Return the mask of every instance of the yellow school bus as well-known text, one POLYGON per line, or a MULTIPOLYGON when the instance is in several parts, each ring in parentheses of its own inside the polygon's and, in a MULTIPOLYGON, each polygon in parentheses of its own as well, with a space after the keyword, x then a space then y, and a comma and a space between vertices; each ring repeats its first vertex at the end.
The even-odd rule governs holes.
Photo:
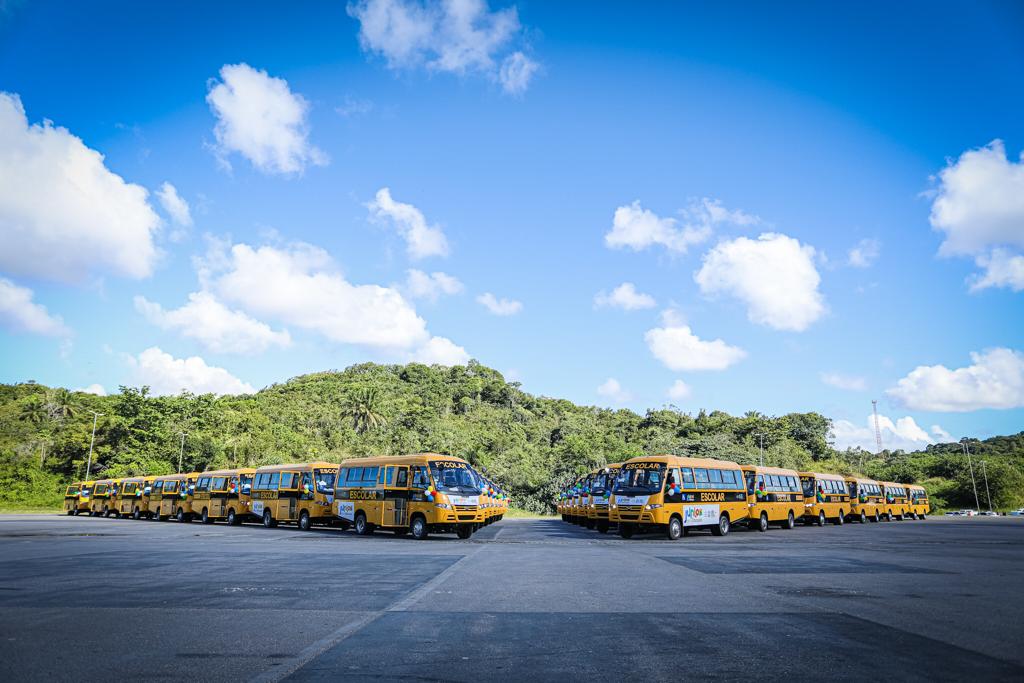
POLYGON ((344 527, 353 526, 359 535, 371 534, 377 528, 393 531, 398 536, 410 531, 415 539, 426 539, 430 533, 455 533, 460 538, 467 539, 483 521, 480 490, 482 480, 469 463, 458 457, 429 453, 413 455, 376 457, 350 460, 341 463, 336 486, 334 511, 344 527))
POLYGON ((610 527, 609 514, 609 503, 613 486, 622 463, 613 463, 597 469, 590 474, 590 500, 587 511, 588 521, 587 528, 596 528, 600 534, 607 533, 610 527))
POLYGON ((89 514, 92 516, 100 516, 109 517, 113 511, 111 507, 111 496, 117 486, 118 480, 110 479, 104 479, 95 481, 89 507, 89 514))
POLYGON ((94 481, 86 481, 84 482, 73 482, 66 487, 64 498, 64 510, 66 514, 70 516, 79 514, 83 511, 88 511, 89 507, 88 501, 94 481))
POLYGON ((828 520, 837 525, 842 525, 851 508, 850 497, 844 476, 835 474, 807 472, 799 472, 805 502, 803 520, 806 525, 815 524, 822 527, 828 520))
POLYGON ((276 465, 260 467, 255 472, 252 486, 250 512, 268 528, 275 527, 281 522, 296 523, 301 530, 310 530, 313 524, 328 524, 333 522, 332 505, 335 480, 338 470, 338 464, 319 462, 276 465))
POLYGON ((851 507, 850 518, 864 523, 866 521, 879 522, 880 514, 884 501, 880 484, 875 480, 859 477, 846 476, 845 480, 850 498, 851 507))
POLYGON ((618 524, 619 535, 629 539, 637 531, 662 530, 670 540, 676 540, 692 529, 699 528, 710 529, 715 536, 723 536, 729 532, 731 525, 747 519, 749 509, 743 475, 739 465, 730 461, 660 455, 630 459, 623 463, 616 479, 609 505, 609 522, 618 524))
POLYGON ((230 525, 237 525, 250 516, 251 492, 256 469, 252 468, 219 470, 201 473, 197 479, 194 491, 190 497, 192 511, 199 516, 203 524, 211 524, 218 520, 225 520, 230 525))
POLYGON ((908 492, 910 505, 909 512, 912 518, 915 516, 919 519, 923 520, 930 511, 930 506, 927 491, 922 487, 918 485, 907 485, 906 487, 908 492))
POLYGON ((135 509, 139 506, 139 503, 146 478, 142 477, 129 477, 121 480, 116 492, 112 497, 112 506, 117 516, 124 517, 134 516, 135 509))
POLYGON ((192 518, 191 509, 188 500, 189 481, 194 482, 199 473, 194 473, 167 475, 156 477, 152 485, 148 500, 148 513, 151 519, 162 521, 174 516, 179 522, 190 522, 192 518))
POLYGON ((158 476, 143 476, 141 485, 135 489, 134 500, 131 506, 131 517, 136 520, 143 518, 152 518, 150 511, 150 500, 152 489, 158 476))
POLYGON ((764 532, 768 530, 770 524, 775 523, 786 529, 793 529, 797 518, 802 517, 804 512, 804 500, 799 475, 796 471, 782 468, 742 465, 742 469, 747 490, 748 514, 748 527, 764 532))
POLYGON ((907 485, 894 482, 878 482, 881 486, 884 495, 883 508, 883 516, 888 521, 892 521, 893 518, 901 520, 910 515, 911 506, 907 488, 907 485))
POLYGON ((585 474, 580 476, 576 481, 573 488, 573 494, 570 500, 570 521, 575 524, 580 525, 584 525, 586 521, 587 490, 589 482, 589 474, 585 474))

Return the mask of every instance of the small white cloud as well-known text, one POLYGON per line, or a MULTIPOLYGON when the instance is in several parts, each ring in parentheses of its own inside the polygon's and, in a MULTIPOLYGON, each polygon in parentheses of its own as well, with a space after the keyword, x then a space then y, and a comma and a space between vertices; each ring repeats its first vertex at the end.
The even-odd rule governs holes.
POLYGON ((826 312, 824 298, 818 289, 820 276, 815 266, 815 249, 789 236, 773 233, 764 233, 756 241, 743 237, 721 242, 704 256, 702 268, 693 276, 704 295, 730 295, 746 303, 748 320, 780 330, 803 331, 826 312))
MULTIPOLYGON (((883 448, 890 451, 901 450, 908 452, 922 450, 930 444, 935 443, 935 439, 919 426, 911 416, 896 419, 895 423, 887 416, 879 415, 878 420, 883 448)), ((837 420, 832 427, 835 447, 840 450, 857 447, 873 453, 877 450, 873 414, 866 417, 863 427, 846 420, 837 420)), ((938 429, 945 433, 938 425, 932 427, 933 432, 938 429)))
POLYGON ((994 348, 981 353, 971 353, 972 365, 952 370, 942 365, 920 366, 898 381, 896 386, 888 390, 887 394, 912 409, 942 412, 968 412, 983 409, 1010 409, 1024 407, 1024 353, 1006 348, 994 348))
POLYGON ((156 194, 163 208, 171 218, 173 222, 179 226, 187 228, 193 226, 193 221, 189 205, 179 194, 175 186, 168 182, 164 182, 156 194))
POLYGON ((360 116, 370 113, 375 108, 372 100, 356 98, 347 95, 343 104, 335 108, 336 113, 346 118, 360 116))
POLYGON ((859 268, 867 268, 871 266, 879 256, 881 246, 879 241, 874 239, 862 239, 857 245, 849 250, 847 256, 847 262, 849 266, 859 268))
POLYGON ((442 295, 454 295, 463 292, 463 285, 457 278, 442 272, 434 272, 429 274, 416 269, 409 269, 407 273, 406 289, 410 297, 414 299, 425 299, 434 302, 442 295))
POLYGON ((413 259, 420 259, 432 256, 448 256, 448 245, 446 237, 440 227, 428 225, 423 213, 413 205, 395 201, 392 197, 389 188, 385 187, 377 192, 374 200, 366 204, 373 219, 386 223, 390 221, 400 235, 406 242, 408 255, 413 259))
POLYGON ((665 316, 662 327, 650 329, 645 334, 645 340, 652 354, 668 368, 675 371, 723 370, 745 358, 747 353, 742 349, 732 346, 720 339, 709 341, 702 340, 695 335, 687 325, 674 324, 673 316, 665 316))
POLYGON ((628 248, 637 251, 659 244, 672 252, 685 254, 690 246, 699 244, 709 239, 716 225, 726 223, 741 225, 752 225, 760 222, 759 218, 738 210, 729 210, 722 206, 720 201, 705 198, 698 202, 694 202, 686 209, 681 211, 682 220, 660 217, 649 210, 642 208, 638 200, 627 206, 620 206, 615 211, 612 228, 605 236, 605 244, 610 248, 628 248))
POLYGON ((931 430, 930 430, 937 443, 952 443, 956 441, 955 438, 939 425, 932 425, 931 430))
POLYGON ((667 396, 672 399, 679 401, 687 399, 692 395, 691 388, 682 380, 678 379, 674 381, 667 391, 667 396))
POLYGON ((819 375, 822 382, 827 385, 844 390, 853 391, 865 391, 867 388, 867 382, 863 377, 847 375, 833 372, 824 372, 819 375))
POLYGON ((80 388, 73 390, 76 392, 92 394, 99 396, 106 396, 107 392, 103 386, 97 383, 94 383, 84 388, 80 388))
POLYGON ((48 336, 65 337, 72 333, 66 326, 60 316, 51 315, 43 305, 33 302, 34 293, 30 289, 19 286, 7 279, 0 277, 0 323, 13 330, 48 336))
POLYGON ((290 346, 291 340, 288 330, 274 331, 267 324, 254 319, 242 312, 231 310, 209 292, 196 292, 189 295, 189 302, 177 310, 164 310, 159 304, 151 302, 140 296, 134 298, 134 307, 152 323, 163 329, 176 331, 183 336, 195 339, 207 349, 216 353, 252 355, 262 353, 272 346, 283 348, 290 346))
POLYGON ((1024 290, 1024 256, 1012 254, 1006 250, 997 248, 992 250, 990 254, 983 254, 976 257, 976 264, 984 270, 982 274, 976 274, 968 278, 971 293, 975 293, 984 289, 995 287, 1004 287, 1016 292, 1024 290))
POLYGON ((614 378, 608 378, 605 382, 600 385, 596 390, 599 395, 608 399, 612 402, 618 404, 625 403, 633 399, 632 393, 622 387, 618 380, 614 378))
POLYGON ((302 172, 308 164, 326 165, 328 156, 309 142, 308 103, 302 96, 292 92, 284 79, 270 77, 266 71, 254 69, 246 63, 224 65, 220 71, 220 81, 211 81, 211 86, 206 99, 217 120, 214 132, 217 142, 216 150, 224 163, 228 154, 236 152, 249 160, 256 168, 265 173, 293 174, 302 172))
POLYGON ((492 314, 500 316, 509 316, 514 315, 520 312, 522 308, 522 303, 518 301, 504 298, 498 299, 492 293, 488 292, 477 297, 476 301, 487 308, 492 314))
POLYGON ((105 270, 131 278, 146 278, 152 273, 159 255, 153 239, 161 221, 149 203, 147 190, 140 186, 129 183, 106 167, 102 156, 64 128, 56 127, 49 121, 30 125, 18 95, 0 92, 0 244, 0 267, 9 274, 20 274, 71 282, 79 281, 89 273, 105 270))
POLYGON ((521 52, 517 51, 504 59, 499 74, 499 80, 505 92, 514 95, 521 95, 526 91, 533 77, 539 68, 539 64, 521 52))
POLYGON ((457 345, 448 338, 435 336, 411 355, 408 360, 431 365, 436 364, 446 366, 465 365, 470 361, 470 356, 463 347, 457 345))
POLYGON ((636 310, 656 307, 656 300, 649 295, 637 291, 635 285, 629 281, 617 286, 609 295, 602 291, 595 296, 593 304, 597 307, 614 307, 626 310, 636 310))
POLYGON ((181 359, 177 359, 156 347, 150 347, 135 357, 128 356, 128 363, 132 370, 134 384, 149 386, 154 396, 176 395, 183 391, 187 391, 197 394, 213 393, 221 395, 255 394, 255 390, 251 385, 240 380, 223 368, 207 365, 203 359, 197 356, 181 359))

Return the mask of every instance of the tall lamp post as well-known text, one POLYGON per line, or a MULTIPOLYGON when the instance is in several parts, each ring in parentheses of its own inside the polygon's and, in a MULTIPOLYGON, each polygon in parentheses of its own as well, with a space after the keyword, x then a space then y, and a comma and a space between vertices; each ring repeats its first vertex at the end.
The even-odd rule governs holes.
POLYGON ((988 483, 987 478, 987 474, 986 461, 982 460, 981 463, 983 471, 983 475, 984 479, 988 504, 988 508, 991 513, 992 507, 990 492, 988 483))
POLYGON ((185 438, 187 434, 186 432, 181 432, 181 445, 179 455, 178 472, 180 475, 181 471, 185 438))
POLYGON ((764 449, 763 445, 764 435, 763 433, 757 433, 753 435, 759 438, 760 460, 760 464, 763 468, 764 464, 764 449))
POLYGON ((963 450, 968 460, 969 466, 976 503, 976 509, 980 509, 980 505, 976 483, 973 471, 973 467, 967 442, 967 438, 963 437, 960 442, 963 450))
POLYGON ((91 472, 91 462, 95 438, 95 434, 98 417, 104 415, 103 413, 99 413, 95 411, 89 410, 94 416, 94 422, 90 444, 87 465, 87 470, 85 479, 88 480, 91 472))

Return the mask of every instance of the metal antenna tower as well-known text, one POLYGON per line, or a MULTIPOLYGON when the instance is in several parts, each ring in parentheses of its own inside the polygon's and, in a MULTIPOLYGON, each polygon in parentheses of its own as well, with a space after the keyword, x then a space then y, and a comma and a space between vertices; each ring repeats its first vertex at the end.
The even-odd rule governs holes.
POLYGON ((876 454, 880 455, 882 451, 882 442, 877 410, 877 400, 872 400, 876 445, 876 454))

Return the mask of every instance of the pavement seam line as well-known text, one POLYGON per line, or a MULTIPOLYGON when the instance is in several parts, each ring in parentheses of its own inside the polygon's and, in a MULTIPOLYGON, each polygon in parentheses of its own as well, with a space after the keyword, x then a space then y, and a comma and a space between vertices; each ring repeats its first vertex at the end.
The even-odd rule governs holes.
POLYGON ((447 579, 459 566, 465 560, 481 551, 486 546, 480 545, 470 550, 438 574, 405 596, 386 608, 382 612, 389 612, 404 611, 419 601, 428 594, 438 585, 447 579))

